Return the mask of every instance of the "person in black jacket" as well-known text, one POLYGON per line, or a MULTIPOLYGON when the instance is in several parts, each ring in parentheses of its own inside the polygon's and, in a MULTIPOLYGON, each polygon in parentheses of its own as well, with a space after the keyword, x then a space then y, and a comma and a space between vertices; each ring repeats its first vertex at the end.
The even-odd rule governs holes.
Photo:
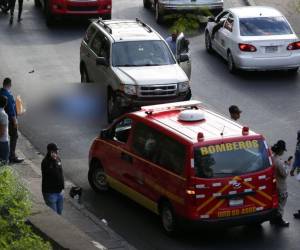
POLYGON ((64 179, 61 161, 58 155, 58 148, 55 143, 51 143, 47 145, 47 154, 43 160, 41 164, 42 178, 42 193, 46 204, 60 215, 62 214, 63 206, 63 197, 64 183, 64 179))

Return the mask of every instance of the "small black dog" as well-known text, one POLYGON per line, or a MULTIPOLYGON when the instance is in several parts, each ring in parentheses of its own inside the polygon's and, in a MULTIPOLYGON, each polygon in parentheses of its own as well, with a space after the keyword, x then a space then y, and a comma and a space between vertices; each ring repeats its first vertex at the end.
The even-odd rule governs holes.
POLYGON ((82 188, 77 186, 72 186, 74 187, 71 187, 69 194, 73 199, 78 199, 76 200, 81 201, 82 193, 82 188))

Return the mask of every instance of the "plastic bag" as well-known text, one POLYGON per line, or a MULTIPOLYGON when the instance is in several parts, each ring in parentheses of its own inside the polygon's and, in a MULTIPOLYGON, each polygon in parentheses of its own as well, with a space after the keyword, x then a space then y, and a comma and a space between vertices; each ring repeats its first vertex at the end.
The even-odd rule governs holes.
POLYGON ((18 95, 16 99, 16 107, 17 115, 21 115, 25 113, 26 111, 25 106, 24 108, 24 104, 22 100, 20 95, 18 95))

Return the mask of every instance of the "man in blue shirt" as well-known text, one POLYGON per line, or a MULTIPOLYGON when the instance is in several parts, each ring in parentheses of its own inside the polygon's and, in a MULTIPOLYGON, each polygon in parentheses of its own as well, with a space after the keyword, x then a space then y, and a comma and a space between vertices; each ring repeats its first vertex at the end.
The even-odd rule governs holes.
POLYGON ((171 36, 170 36, 165 39, 174 55, 176 55, 176 42, 178 34, 177 32, 173 32, 171 36))
POLYGON ((12 86, 10 78, 5 78, 3 82, 3 87, 0 91, 0 95, 4 95, 7 99, 7 104, 5 110, 8 116, 9 124, 8 131, 9 129, 10 145, 10 150, 9 161, 12 163, 20 163, 24 161, 24 159, 18 158, 15 153, 16 146, 18 137, 18 125, 16 108, 16 104, 13 96, 11 93, 11 86, 12 86))

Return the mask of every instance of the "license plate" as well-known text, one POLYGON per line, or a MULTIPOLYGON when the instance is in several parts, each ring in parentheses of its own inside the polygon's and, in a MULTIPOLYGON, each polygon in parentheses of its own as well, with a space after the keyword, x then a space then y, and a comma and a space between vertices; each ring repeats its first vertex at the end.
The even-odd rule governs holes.
POLYGON ((244 200, 242 199, 230 199, 229 202, 229 206, 234 207, 238 206, 242 206, 244 204, 244 200))
POLYGON ((267 46, 269 47, 265 47, 265 52, 268 53, 272 53, 277 52, 278 48, 277 46, 267 46))

